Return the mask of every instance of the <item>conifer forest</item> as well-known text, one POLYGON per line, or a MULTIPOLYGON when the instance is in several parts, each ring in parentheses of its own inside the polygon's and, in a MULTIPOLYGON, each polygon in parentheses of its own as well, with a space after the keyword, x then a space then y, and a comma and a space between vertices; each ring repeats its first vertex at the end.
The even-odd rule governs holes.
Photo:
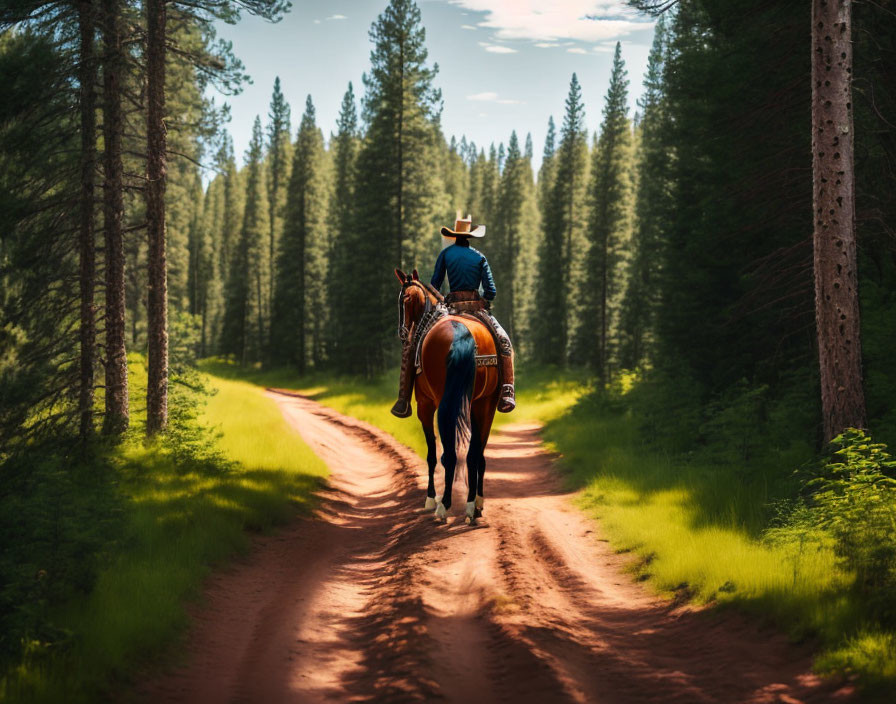
MULTIPOLYGON (((361 83, 347 81, 335 124, 321 120, 314 95, 291 105, 285 95, 325 64, 283 65, 238 154, 228 104, 252 79, 222 29, 250 16, 276 23, 293 11, 289 0, 0 0, 0 701, 324 701, 308 682, 284 699, 273 690, 284 656, 219 661, 219 673, 196 674, 188 663, 213 658, 207 618, 195 626, 196 604, 252 614, 275 608, 298 642, 314 633, 349 633, 355 670, 338 671, 311 646, 295 657, 342 701, 469 700, 441 658, 439 609, 463 591, 454 581, 435 593, 437 565, 487 564, 500 578, 469 577, 489 599, 450 636, 502 654, 503 668, 471 664, 468 685, 527 701, 757 701, 773 682, 787 701, 887 701, 896 685, 896 70, 896 0, 638 0, 580 3, 584 13, 617 11, 655 28, 643 76, 628 68, 625 40, 614 42, 608 83, 585 88, 602 100, 585 104, 582 71, 556 76, 566 102, 544 106, 544 140, 503 121, 488 144, 446 128, 440 69, 426 49, 433 32, 454 30, 424 25, 425 0, 381 0, 361 83), (516 355, 517 410, 496 420, 485 481, 485 523, 468 532, 405 513, 405 488, 364 511, 364 497, 388 495, 374 474, 355 497, 342 481, 363 462, 332 447, 355 443, 413 485, 437 459, 416 419, 390 417, 402 351, 398 334, 396 268, 428 282, 444 242, 438 231, 468 213, 488 234, 472 244, 487 257, 498 293, 490 310, 510 335, 516 355), (247 551, 301 588, 288 603, 337 594, 317 610, 369 616, 337 626, 271 598, 206 592, 205 582, 247 551), (643 622, 606 619, 599 596, 620 580, 639 593, 738 614, 711 624, 688 616, 648 615, 658 634, 633 659, 601 660, 606 648, 628 648, 643 622), (605 542, 571 543, 549 531, 554 503, 573 491, 572 512, 605 542), (336 515, 361 538, 327 533, 327 516, 336 515), (270 531, 300 551, 271 557, 270 531), (745 659, 762 655, 765 670, 739 674, 745 659), (757 623, 785 636, 767 648, 757 623), (349 574, 367 559, 380 577, 349 574), (619 696, 604 699, 593 671, 619 696), (323 485, 349 496, 344 510, 323 485), (512 484, 523 470, 542 474, 512 484)), ((450 1, 479 12, 502 3, 450 1)), ((270 627, 261 638, 273 649, 283 634, 270 627)))

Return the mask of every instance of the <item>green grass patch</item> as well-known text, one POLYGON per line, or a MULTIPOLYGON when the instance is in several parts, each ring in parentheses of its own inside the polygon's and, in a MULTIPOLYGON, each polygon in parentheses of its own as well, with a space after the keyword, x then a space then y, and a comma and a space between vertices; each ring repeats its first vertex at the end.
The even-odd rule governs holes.
MULTIPOLYGON (((249 545, 249 532, 266 530, 284 522, 309 505, 313 491, 327 472, 324 465, 285 421, 276 405, 251 383, 208 377, 209 384, 218 390, 201 410, 177 419, 177 435, 147 447, 142 441, 140 421, 123 443, 103 450, 103 462, 117 498, 106 512, 118 515, 114 534, 105 535, 105 543, 91 548, 105 555, 91 583, 80 593, 75 590, 59 603, 44 601, 41 617, 55 633, 68 635, 45 640, 31 628, 24 659, 0 681, 0 698, 10 701, 94 701, 150 658, 163 655, 187 623, 185 602, 199 594, 202 582, 213 567, 249 545)), ((140 382, 145 376, 141 358, 131 359, 133 408, 144 404, 140 382)), ((69 489, 68 504, 77 505, 84 499, 77 486, 69 489)), ((51 554, 44 569, 51 573, 54 567, 51 554)))

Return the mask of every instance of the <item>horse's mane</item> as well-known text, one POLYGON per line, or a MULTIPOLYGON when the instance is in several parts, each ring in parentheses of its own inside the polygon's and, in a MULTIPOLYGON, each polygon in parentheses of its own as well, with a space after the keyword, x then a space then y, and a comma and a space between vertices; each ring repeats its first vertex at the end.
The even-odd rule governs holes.
POLYGON ((413 282, 418 284, 426 291, 432 295, 438 303, 444 303, 444 296, 434 287, 430 284, 428 284, 418 279, 413 282))

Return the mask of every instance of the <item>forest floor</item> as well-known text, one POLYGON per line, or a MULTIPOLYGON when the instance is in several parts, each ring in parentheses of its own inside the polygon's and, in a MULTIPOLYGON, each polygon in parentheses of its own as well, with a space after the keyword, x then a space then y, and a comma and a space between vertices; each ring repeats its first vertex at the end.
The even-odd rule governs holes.
POLYGON ((455 486, 456 501, 447 525, 436 524, 429 512, 423 512, 425 465, 417 455, 382 430, 299 396, 271 394, 286 418, 329 467, 331 475, 314 517, 298 519, 276 535, 259 537, 251 554, 210 578, 202 605, 195 607, 183 665, 138 686, 136 696, 147 701, 427 701, 438 697, 449 701, 728 702, 844 701, 852 698, 852 688, 811 674, 811 652, 736 612, 702 609, 654 596, 625 572, 630 557, 615 553, 601 536, 599 526, 576 508, 542 447, 538 424, 508 423, 494 434, 488 450, 484 517, 477 527, 463 523, 462 481, 455 486))

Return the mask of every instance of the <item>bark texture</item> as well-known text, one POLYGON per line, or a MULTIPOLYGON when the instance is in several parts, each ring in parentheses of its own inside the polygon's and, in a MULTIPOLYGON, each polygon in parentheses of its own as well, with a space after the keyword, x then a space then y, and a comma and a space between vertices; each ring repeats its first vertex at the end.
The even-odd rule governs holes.
POLYGON ((148 375, 147 398, 147 434, 152 435, 165 429, 168 418, 168 343, 167 320, 167 281, 165 203, 167 160, 166 154, 167 146, 165 119, 166 0, 147 0, 147 173, 146 196, 148 244, 148 375))
POLYGON ((79 390, 78 406, 80 435, 85 438, 93 433, 94 373, 96 334, 94 296, 95 267, 94 214, 94 194, 96 154, 96 98, 95 87, 97 76, 95 52, 95 30, 96 18, 91 0, 80 0, 77 5, 80 35, 80 64, 79 68, 81 136, 81 162, 79 230, 80 334, 79 390))
POLYGON ((865 427, 866 417, 862 378, 855 215, 854 148, 852 90, 851 0, 812 0, 812 115, 815 303, 820 370, 824 439, 829 441, 847 427, 865 427))
POLYGON ((125 338, 125 262, 122 221, 123 217, 122 110, 122 83, 124 70, 121 6, 120 0, 103 0, 103 38, 104 42, 103 73, 104 196, 103 201, 105 257, 105 403, 104 434, 124 433, 129 424, 129 400, 125 338))

